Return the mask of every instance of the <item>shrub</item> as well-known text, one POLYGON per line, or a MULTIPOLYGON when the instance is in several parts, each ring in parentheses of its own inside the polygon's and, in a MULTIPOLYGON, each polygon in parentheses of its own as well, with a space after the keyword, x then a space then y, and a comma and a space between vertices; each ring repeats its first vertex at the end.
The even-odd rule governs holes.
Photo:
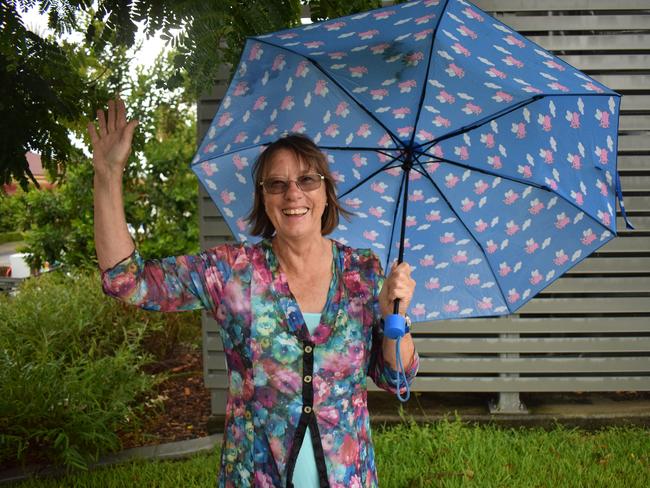
POLYGON ((123 304, 102 294, 97 272, 68 274, 53 272, 24 282, 15 297, 0 296, 0 464, 24 460, 36 454, 48 461, 82 469, 102 454, 120 448, 120 443, 115 431, 136 427, 142 410, 137 401, 153 388, 157 378, 143 373, 142 368, 151 358, 141 347, 146 334, 164 334, 166 315, 146 312, 123 304))
POLYGON ((10 196, 3 193, 0 187, 0 233, 13 232, 22 230, 21 224, 25 210, 25 204, 22 191, 19 190, 16 195, 10 196))

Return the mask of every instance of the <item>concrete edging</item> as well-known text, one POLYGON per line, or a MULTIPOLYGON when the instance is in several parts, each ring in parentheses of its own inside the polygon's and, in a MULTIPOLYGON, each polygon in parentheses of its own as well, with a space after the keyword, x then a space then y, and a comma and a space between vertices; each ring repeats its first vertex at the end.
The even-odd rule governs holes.
MULTIPOLYGON (((89 464, 89 470, 115 465, 136 460, 163 460, 183 458, 199 453, 212 451, 216 446, 221 444, 222 434, 218 433, 204 437, 156 445, 139 447, 128 449, 102 457, 95 463, 89 464)), ((58 477, 66 474, 65 468, 45 465, 30 465, 23 468, 16 468, 0 474, 0 484, 5 484, 23 481, 36 476, 43 477, 58 477)))

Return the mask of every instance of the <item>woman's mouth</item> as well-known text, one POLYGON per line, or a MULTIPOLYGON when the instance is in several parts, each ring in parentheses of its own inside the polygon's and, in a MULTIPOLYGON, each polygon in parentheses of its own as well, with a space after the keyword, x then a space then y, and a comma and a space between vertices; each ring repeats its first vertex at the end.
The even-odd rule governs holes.
POLYGON ((289 216, 300 216, 305 215, 308 211, 309 209, 305 207, 304 207, 299 208, 283 209, 282 212, 283 214, 289 216))

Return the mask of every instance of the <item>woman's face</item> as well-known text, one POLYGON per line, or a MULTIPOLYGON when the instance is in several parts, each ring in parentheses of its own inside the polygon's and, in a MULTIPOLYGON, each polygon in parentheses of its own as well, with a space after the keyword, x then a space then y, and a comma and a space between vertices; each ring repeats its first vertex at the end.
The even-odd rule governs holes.
POLYGON ((286 149, 279 149, 272 157, 264 174, 263 179, 279 178, 291 180, 286 192, 277 194, 263 193, 266 214, 275 228, 277 236, 282 239, 288 239, 321 238, 321 219, 327 202, 325 183, 321 181, 320 187, 312 191, 302 191, 296 184, 296 180, 303 175, 316 173, 315 169, 310 167, 306 162, 299 160, 293 152, 286 149))

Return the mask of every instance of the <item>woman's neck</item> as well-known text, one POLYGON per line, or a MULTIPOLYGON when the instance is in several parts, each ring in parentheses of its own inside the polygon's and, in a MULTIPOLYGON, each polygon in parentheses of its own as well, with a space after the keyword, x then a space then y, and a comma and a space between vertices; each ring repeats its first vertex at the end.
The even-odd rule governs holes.
POLYGON ((332 245, 330 240, 321 236, 317 238, 307 239, 294 239, 290 240, 275 236, 272 240, 272 247, 281 267, 285 273, 300 273, 307 269, 315 269, 317 264, 331 263, 332 254, 331 247, 332 245))

